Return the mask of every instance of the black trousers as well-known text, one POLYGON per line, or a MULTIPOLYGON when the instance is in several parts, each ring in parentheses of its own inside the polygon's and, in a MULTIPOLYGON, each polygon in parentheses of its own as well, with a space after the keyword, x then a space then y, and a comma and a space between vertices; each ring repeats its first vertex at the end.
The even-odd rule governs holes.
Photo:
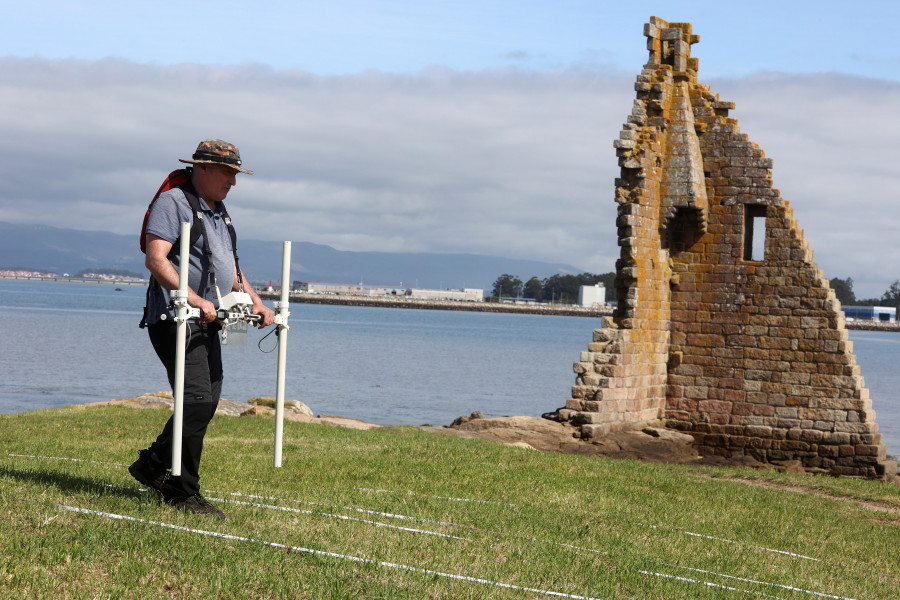
MULTIPOLYGON (((221 393, 223 375, 220 344, 217 325, 189 323, 185 355, 185 361, 181 475, 168 480, 166 492, 175 495, 190 495, 199 493, 199 469, 204 439, 208 425, 215 413, 221 393)), ((147 327, 152 345, 166 370, 169 382, 174 391, 177 325, 171 321, 162 321, 147 327)), ((160 434, 147 451, 142 452, 142 457, 153 467, 162 470, 171 468, 174 414, 168 421, 160 434)))

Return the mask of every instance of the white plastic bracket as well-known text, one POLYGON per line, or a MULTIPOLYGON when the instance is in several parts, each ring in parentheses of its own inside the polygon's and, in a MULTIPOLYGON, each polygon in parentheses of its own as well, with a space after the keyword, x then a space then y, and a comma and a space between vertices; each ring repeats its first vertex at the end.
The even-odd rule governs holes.
POLYGON ((272 305, 276 313, 274 317, 274 324, 284 329, 290 329, 288 322, 290 314, 288 309, 290 302, 284 303, 275 300, 272 305))

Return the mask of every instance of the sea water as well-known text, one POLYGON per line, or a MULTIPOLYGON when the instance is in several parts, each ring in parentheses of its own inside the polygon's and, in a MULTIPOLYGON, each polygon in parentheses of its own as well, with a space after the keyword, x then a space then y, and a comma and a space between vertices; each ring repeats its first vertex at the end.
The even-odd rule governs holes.
MULTIPOLYGON (((320 305, 292 304, 287 355, 286 398, 304 401, 314 412, 357 418, 378 424, 445 425, 476 410, 489 417, 509 415, 537 416, 563 406, 576 379, 571 369, 601 321, 595 318, 320 305)), ((150 345, 146 332, 138 327, 144 303, 145 287, 102 284, 0 280, 0 414, 128 397, 169 389, 164 372, 150 345)), ((889 453, 900 453, 900 405, 897 396, 900 374, 894 367, 900 357, 900 333, 850 331, 851 338, 889 453)), ((222 396, 244 402, 256 396, 275 396, 277 343, 271 327, 259 332, 251 327, 247 346, 223 346, 225 377, 222 396)))

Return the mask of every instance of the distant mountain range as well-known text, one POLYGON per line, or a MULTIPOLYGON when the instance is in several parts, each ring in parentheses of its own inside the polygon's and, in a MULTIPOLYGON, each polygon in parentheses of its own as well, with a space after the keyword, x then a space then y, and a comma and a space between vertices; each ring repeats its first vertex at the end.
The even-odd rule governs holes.
MULTIPOLYGON (((482 288, 487 293, 500 275, 508 273, 524 280, 534 276, 541 279, 557 274, 578 274, 584 271, 571 265, 470 254, 356 252, 340 251, 326 245, 292 241, 291 281, 308 281, 398 286, 426 288, 482 288)), ((73 274, 83 270, 121 269, 145 275, 144 258, 138 247, 137 235, 123 235, 100 231, 84 231, 29 224, 14 224, 0 221, 0 268, 17 268, 73 274)), ((281 281, 282 242, 239 239, 238 252, 242 267, 254 282, 281 281)))

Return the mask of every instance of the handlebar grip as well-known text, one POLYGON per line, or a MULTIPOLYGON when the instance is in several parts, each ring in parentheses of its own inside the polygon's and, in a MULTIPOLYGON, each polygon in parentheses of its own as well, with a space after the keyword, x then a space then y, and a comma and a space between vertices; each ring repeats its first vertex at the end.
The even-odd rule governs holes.
MULTIPOLYGON (((262 320, 262 316, 255 314, 250 314, 248 315, 242 315, 244 319, 255 322, 262 320)), ((222 309, 217 309, 217 320, 224 320, 229 317, 229 313, 222 309)))

